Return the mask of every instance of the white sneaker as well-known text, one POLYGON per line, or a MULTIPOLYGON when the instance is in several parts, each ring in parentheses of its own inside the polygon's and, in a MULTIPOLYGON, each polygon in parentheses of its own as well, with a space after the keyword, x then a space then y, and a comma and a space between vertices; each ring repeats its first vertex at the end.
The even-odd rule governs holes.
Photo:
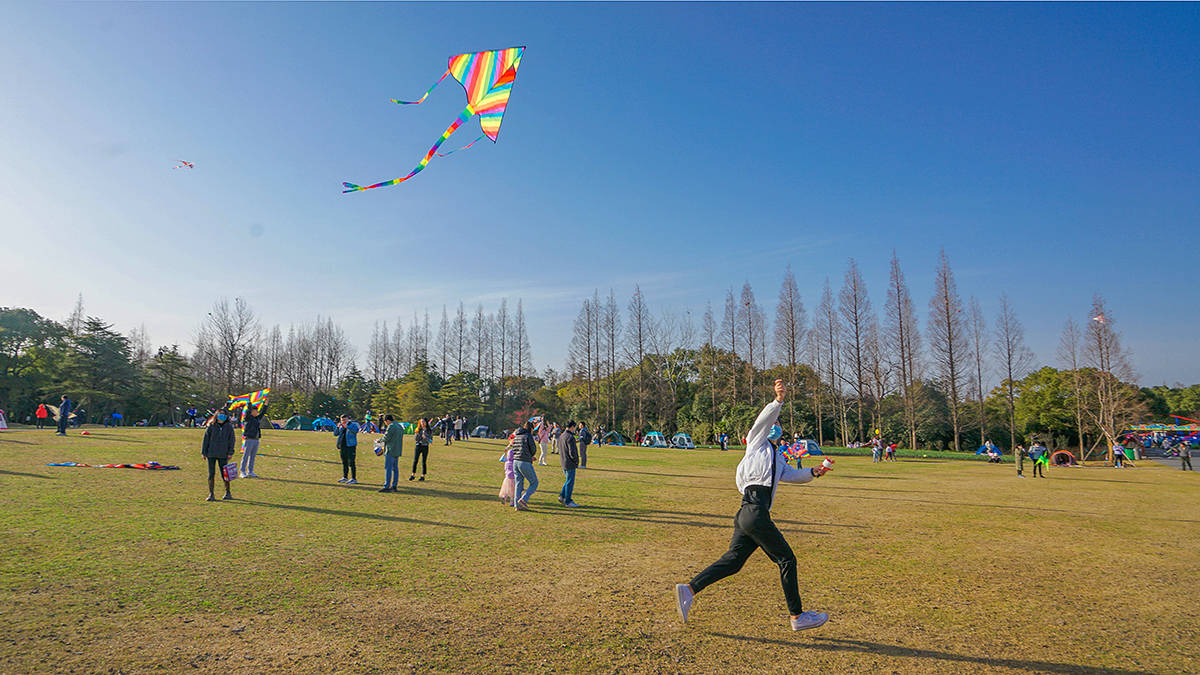
POLYGON ((346 481, 347 484, 356 484, 358 483, 357 480, 352 478, 352 479, 346 481))
POLYGON ((571 508, 578 508, 581 506, 574 502, 575 501, 571 501, 567 503, 566 502, 565 506, 571 508))
POLYGON ((252 478, 261 478, 255 473, 252 472, 248 474, 247 473, 247 477, 252 478))
POLYGON ((829 617, 827 613, 815 612, 807 611, 795 618, 790 619, 791 628, 795 631, 811 629, 819 627, 827 622, 829 617))
POLYGON ((685 624, 695 595, 688 584, 677 584, 675 590, 677 605, 677 610, 685 624))
POLYGON ((248 477, 247 474, 244 473, 239 471, 238 475, 238 479, 239 478, 243 479, 248 477))
POLYGON ((348 482, 348 479, 344 477, 342 478, 337 481, 339 483, 344 483, 348 482))

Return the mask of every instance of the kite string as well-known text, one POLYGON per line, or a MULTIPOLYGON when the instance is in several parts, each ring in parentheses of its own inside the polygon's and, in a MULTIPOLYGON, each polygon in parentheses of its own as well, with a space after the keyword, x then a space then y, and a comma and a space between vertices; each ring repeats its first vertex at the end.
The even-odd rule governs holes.
POLYGON ((468 149, 479 141, 487 138, 487 134, 482 134, 477 138, 472 141, 466 145, 460 148, 453 150, 448 151, 444 153, 437 153, 437 157, 446 157, 454 153, 459 151, 468 149))
POLYGON ((403 101, 396 99, 390 99, 390 101, 399 104, 421 104, 426 98, 446 77, 450 75, 450 71, 448 69, 417 101, 403 101))

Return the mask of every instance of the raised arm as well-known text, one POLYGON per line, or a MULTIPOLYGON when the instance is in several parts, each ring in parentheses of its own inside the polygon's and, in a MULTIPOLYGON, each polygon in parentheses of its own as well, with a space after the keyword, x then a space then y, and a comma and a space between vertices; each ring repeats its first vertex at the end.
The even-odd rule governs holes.
POLYGON ((775 400, 765 406, 757 418, 747 436, 747 450, 758 446, 766 437, 771 427, 776 423, 781 409, 782 403, 786 396, 786 386, 782 379, 776 379, 774 386, 776 396, 775 400))

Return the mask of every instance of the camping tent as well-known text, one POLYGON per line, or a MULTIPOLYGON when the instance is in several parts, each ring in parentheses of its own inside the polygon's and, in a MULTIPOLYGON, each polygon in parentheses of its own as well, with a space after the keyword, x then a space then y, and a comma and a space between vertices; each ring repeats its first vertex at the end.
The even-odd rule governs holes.
POLYGON ((284 425, 284 429, 291 430, 303 430, 310 431, 314 429, 312 419, 308 417, 300 415, 295 415, 288 419, 284 425))
POLYGON ((1057 466, 1079 466, 1074 454, 1067 450, 1059 450, 1050 455, 1049 460, 1049 464, 1057 466))
POLYGON ((644 447, 670 447, 665 435, 657 431, 649 431, 642 440, 641 445, 644 447))
POLYGON ((680 432, 674 435, 671 440, 672 447, 680 449, 695 449, 695 445, 690 435, 680 432))
POLYGON ((603 443, 613 445, 622 446, 626 444, 627 440, 620 432, 614 430, 606 433, 603 437, 603 443))
POLYGON ((806 450, 805 455, 824 455, 816 441, 810 440, 797 440, 792 446, 798 450, 806 450))
POLYGON ((311 421, 312 427, 318 430, 332 430, 337 427, 336 423, 332 420, 326 417, 319 417, 311 421))

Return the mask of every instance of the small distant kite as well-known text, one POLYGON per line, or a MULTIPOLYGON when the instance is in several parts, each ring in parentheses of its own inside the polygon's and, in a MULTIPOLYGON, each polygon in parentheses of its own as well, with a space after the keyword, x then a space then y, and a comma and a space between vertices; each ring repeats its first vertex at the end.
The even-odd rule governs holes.
POLYGON ((1102 324, 1106 323, 1107 321, 1106 317, 1102 314, 1092 317, 1091 321, 1092 320, 1102 324))
POLYGON ((186 168, 189 169, 194 169, 194 163, 189 162, 182 160, 175 160, 180 163, 172 169, 186 168))
POLYGON ((365 186, 344 182, 345 193, 394 185, 402 182, 422 171, 435 154, 442 157, 451 154, 454 150, 442 154, 438 152, 439 148, 460 126, 474 115, 478 115, 483 134, 459 150, 466 149, 485 137, 496 142, 518 67, 525 47, 460 54, 450 58, 447 71, 416 101, 390 100, 399 104, 420 104, 438 84, 451 75, 464 86, 468 103, 454 122, 449 126, 412 171, 404 177, 365 186))

